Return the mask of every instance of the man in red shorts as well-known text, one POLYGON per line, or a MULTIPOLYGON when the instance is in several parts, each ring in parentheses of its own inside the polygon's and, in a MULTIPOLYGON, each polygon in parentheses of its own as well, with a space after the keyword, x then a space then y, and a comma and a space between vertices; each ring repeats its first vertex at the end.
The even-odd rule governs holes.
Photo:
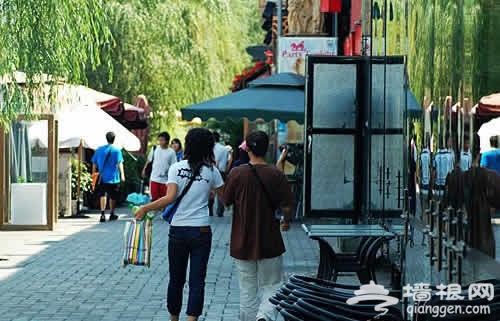
POLYGON ((168 178, 168 172, 171 165, 177 162, 177 157, 175 152, 173 149, 169 148, 170 136, 167 132, 161 132, 158 136, 159 145, 154 147, 148 155, 148 161, 143 169, 142 176, 146 177, 146 169, 149 163, 152 163, 152 167, 150 179, 150 194, 152 201, 154 201, 166 195, 167 191, 167 187, 166 185, 168 178))

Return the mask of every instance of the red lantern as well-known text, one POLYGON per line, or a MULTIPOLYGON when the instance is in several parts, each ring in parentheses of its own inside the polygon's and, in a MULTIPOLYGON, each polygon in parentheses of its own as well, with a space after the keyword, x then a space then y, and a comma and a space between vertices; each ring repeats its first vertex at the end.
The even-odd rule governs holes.
POLYGON ((352 45, 353 50, 353 54, 356 56, 361 56, 362 54, 362 28, 360 24, 357 24, 355 27, 355 32, 350 34, 353 38, 353 47, 352 45))
POLYGON ((321 0, 321 12, 326 13, 340 13, 342 8, 342 0, 321 0))
POLYGON ((352 56, 352 41, 351 36, 350 36, 346 38, 344 42, 344 56, 352 56))

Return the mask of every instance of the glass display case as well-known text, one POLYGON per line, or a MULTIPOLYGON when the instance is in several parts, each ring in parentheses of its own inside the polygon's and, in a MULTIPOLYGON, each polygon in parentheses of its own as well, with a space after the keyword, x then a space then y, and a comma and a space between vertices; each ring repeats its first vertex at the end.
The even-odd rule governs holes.
POLYGON ((338 218, 349 218, 355 221, 364 220, 370 217, 393 217, 401 215, 403 207, 403 197, 406 178, 406 158, 405 116, 406 106, 404 57, 331 57, 308 55, 306 90, 306 124, 305 128, 306 146, 304 185, 304 212, 306 216, 338 218))
POLYGON ((57 217, 57 150, 57 123, 53 115, 40 115, 34 120, 26 120, 22 117, 12 121, 6 132, 2 127, 0 137, 0 188, 2 192, 0 196, 0 228, 15 230, 41 230, 45 229, 52 230, 57 217))

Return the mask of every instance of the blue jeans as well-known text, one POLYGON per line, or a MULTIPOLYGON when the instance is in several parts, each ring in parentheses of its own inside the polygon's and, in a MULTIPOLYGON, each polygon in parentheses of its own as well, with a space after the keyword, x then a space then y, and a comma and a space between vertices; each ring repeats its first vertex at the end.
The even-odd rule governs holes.
POLYGON ((183 290, 186 280, 188 261, 190 259, 189 284, 189 294, 187 310, 187 315, 197 317, 201 315, 204 303, 204 295, 206 272, 211 249, 212 235, 210 227, 182 227, 170 226, 168 249, 170 281, 169 281, 167 297, 167 308, 171 315, 179 315, 182 307, 183 290))

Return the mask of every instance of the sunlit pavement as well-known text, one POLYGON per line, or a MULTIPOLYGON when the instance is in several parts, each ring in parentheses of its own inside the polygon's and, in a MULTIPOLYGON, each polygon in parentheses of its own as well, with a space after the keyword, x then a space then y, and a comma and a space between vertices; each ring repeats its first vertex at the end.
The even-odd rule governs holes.
MULTIPOLYGON (((61 219, 54 232, 0 232, 0 259, 8 259, 0 262, 0 320, 76 321, 83 320, 168 320, 168 314, 165 309, 165 293, 168 280, 168 261, 167 256, 168 224, 159 220, 154 222, 152 264, 151 268, 130 266, 121 267, 122 242, 124 222, 132 217, 126 208, 119 212, 120 220, 114 222, 98 223, 99 215, 95 214, 86 219, 61 219)), ((213 217, 213 245, 207 279, 204 315, 200 320, 211 321, 238 320, 239 297, 237 275, 229 252, 230 212, 223 218, 213 217)), ((309 240, 297 224, 285 236, 288 251, 285 257, 285 278, 289 273, 314 274, 318 263, 318 250, 316 242, 309 240)))

